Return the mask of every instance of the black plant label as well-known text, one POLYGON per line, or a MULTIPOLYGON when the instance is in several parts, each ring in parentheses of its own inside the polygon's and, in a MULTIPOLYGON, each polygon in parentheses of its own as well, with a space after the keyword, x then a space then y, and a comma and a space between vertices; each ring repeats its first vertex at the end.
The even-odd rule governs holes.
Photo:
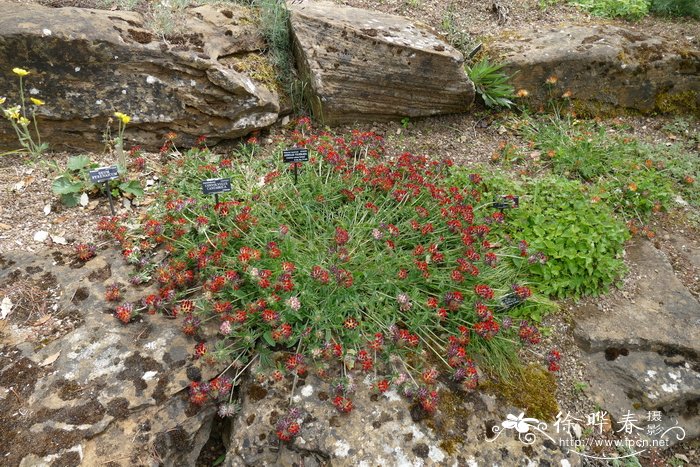
POLYGON ((514 293, 510 294, 506 295, 501 298, 501 302, 503 306, 506 310, 513 308, 523 302, 523 299, 514 293))
POLYGON ((500 209, 519 208, 519 197, 511 195, 502 195, 494 197, 494 201, 493 206, 496 209, 500 209))
POLYGON ((308 149, 304 148, 296 148, 292 149, 287 149, 283 151, 283 163, 290 163, 307 162, 309 159, 309 153, 308 149))
POLYGON ((202 186, 202 190, 204 195, 214 194, 232 191, 231 182, 231 178, 219 178, 215 179, 206 179, 201 182, 202 186))
POLYGON ((111 166, 109 167, 102 167, 89 171, 90 178, 93 183, 100 183, 108 181, 114 179, 118 178, 118 168, 115 166, 111 166))

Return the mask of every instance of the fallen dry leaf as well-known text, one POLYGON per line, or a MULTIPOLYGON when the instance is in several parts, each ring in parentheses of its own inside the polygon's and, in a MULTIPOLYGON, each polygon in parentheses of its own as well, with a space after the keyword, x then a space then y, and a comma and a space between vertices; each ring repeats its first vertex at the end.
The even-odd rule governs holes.
POLYGON ((47 314, 33 323, 32 326, 40 326, 44 324, 52 318, 52 316, 47 314))
POLYGON ((50 365, 56 361, 60 355, 61 351, 59 351, 49 356, 43 361, 41 362, 40 366, 46 366, 50 365))

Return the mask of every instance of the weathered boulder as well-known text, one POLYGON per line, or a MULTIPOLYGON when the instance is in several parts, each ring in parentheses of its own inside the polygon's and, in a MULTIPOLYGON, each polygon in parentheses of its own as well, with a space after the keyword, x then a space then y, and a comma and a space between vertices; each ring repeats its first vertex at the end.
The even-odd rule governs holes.
MULTIPOLYGON (((278 95, 264 84, 236 70, 250 69, 252 64, 262 66, 259 54, 265 45, 250 10, 234 4, 216 7, 207 5, 190 10, 181 27, 183 33, 162 39, 144 26, 144 18, 139 13, 71 8, 47 8, 39 5, 0 2, 0 96, 8 96, 7 104, 19 102, 17 77, 12 72, 12 67, 22 67, 31 73, 24 79, 28 93, 47 102, 37 110, 42 138, 54 147, 72 149, 104 149, 103 134, 113 113, 117 110, 133 117, 124 136, 148 148, 159 148, 166 132, 178 133, 177 144, 192 145, 200 135, 207 135, 211 141, 238 137, 276 122, 279 110, 278 95)), ((15 149, 18 144, 6 121, 1 120, 0 148, 15 149)), ((112 133, 116 132, 116 124, 112 124, 112 133)))
MULTIPOLYGON (((676 277, 668 258, 648 241, 637 241, 626 251, 635 271, 640 271, 640 276, 635 285, 638 292, 617 298, 604 311, 587 304, 578 311, 574 335, 583 349, 591 388, 590 394, 598 404, 616 417, 622 417, 630 410, 640 422, 640 427, 652 423, 647 416, 649 411, 663 412, 663 423, 668 427, 677 422, 685 431, 685 441, 700 436, 700 417, 697 410, 700 392, 700 304, 676 277)), ((671 437, 671 444, 681 440, 671 437)))
POLYGON ((474 86, 465 74, 462 54, 439 38, 426 26, 401 17, 357 8, 341 6, 328 2, 303 0, 288 2, 294 51, 298 69, 308 87, 314 114, 325 123, 332 124, 373 121, 461 112, 468 110, 474 100, 474 86))
POLYGON ((506 70, 511 73, 518 72, 511 80, 517 90, 524 89, 529 93, 528 100, 542 106, 552 99, 559 99, 568 92, 583 110, 592 112, 614 106, 638 110, 645 113, 655 111, 688 111, 700 115, 700 49, 689 42, 684 45, 683 38, 674 43, 637 32, 609 25, 593 26, 568 26, 546 30, 530 30, 508 33, 496 38, 492 47, 502 60, 508 63, 506 70))
POLYGON ((294 382, 290 379, 271 385, 250 380, 243 384, 240 391, 241 409, 232 426, 225 466, 231 467, 264 465, 275 466, 369 466, 380 465, 425 466, 460 465, 580 465, 580 457, 559 446, 559 441, 533 429, 529 435, 534 436, 528 444, 514 435, 513 431, 503 430, 503 435, 495 436, 492 427, 500 428, 508 413, 517 415, 522 412, 485 393, 457 394, 443 387, 441 409, 434 416, 426 418, 426 414, 392 390, 381 395, 373 393, 369 380, 355 381, 358 390, 352 396, 354 409, 349 413, 339 413, 331 403, 336 395, 327 384, 313 375, 297 382, 291 405, 299 411, 290 418, 290 398, 294 382), (298 422, 301 426, 300 436, 289 442, 280 442, 275 433, 280 420, 298 422))
MULTIPOLYGON (((213 404, 197 409, 191 405, 187 396, 187 368, 192 364, 190 353, 193 343, 179 329, 180 322, 155 316, 124 326, 115 319, 104 300, 105 285, 115 283, 127 284, 129 271, 117 251, 108 250, 85 264, 71 263, 69 258, 56 251, 35 255, 24 252, 0 254, 0 296, 10 295, 14 305, 0 332, 0 457, 4 466, 53 466, 106 465, 111 467, 141 465, 193 465, 209 436, 216 408, 213 404)), ((131 287, 124 298, 133 301, 148 291, 131 287)))

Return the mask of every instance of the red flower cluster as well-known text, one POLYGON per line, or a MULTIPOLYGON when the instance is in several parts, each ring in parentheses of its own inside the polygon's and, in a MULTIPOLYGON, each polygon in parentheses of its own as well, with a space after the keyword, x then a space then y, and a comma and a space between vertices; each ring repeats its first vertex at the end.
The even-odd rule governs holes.
POLYGON ((105 299, 108 301, 119 301, 121 298, 121 290, 119 284, 111 284, 106 287, 105 294, 105 299))
POLYGON ((477 295, 485 299, 493 299, 494 297, 494 292, 492 288, 487 285, 483 284, 480 284, 475 286, 474 290, 477 295))
POLYGON ((533 344, 538 344, 541 340, 541 336, 539 330, 535 326, 531 325, 526 321, 521 321, 518 334, 521 340, 526 343, 533 344))
POLYGON ((132 320, 133 316, 133 304, 129 303, 125 303, 117 307, 115 311, 115 315, 122 323, 127 324, 132 320))
POLYGON ((560 370, 560 366, 558 362, 561 360, 561 356, 560 352, 555 349, 553 349, 548 353, 547 357, 548 367, 548 371, 555 372, 560 370))
POLYGON ((288 442, 299 435, 301 431, 302 418, 300 409, 292 408, 285 416, 279 419, 276 425, 276 433, 279 439, 284 442, 288 442))
POLYGON ((92 244, 80 243, 76 245, 75 250, 76 257, 81 261, 86 262, 95 256, 96 252, 96 247, 92 244))
POLYGON ((342 396, 336 396, 333 400, 333 404, 340 413, 348 413, 352 411, 353 407, 352 400, 346 397, 342 396))

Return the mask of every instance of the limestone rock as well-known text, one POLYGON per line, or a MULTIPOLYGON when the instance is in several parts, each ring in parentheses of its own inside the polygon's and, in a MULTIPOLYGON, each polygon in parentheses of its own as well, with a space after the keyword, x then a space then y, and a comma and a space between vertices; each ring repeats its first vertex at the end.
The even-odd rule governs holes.
POLYGON ((529 92, 528 101, 542 106, 552 99, 560 99, 567 91, 571 91, 571 98, 578 101, 582 108, 595 111, 602 107, 611 106, 635 109, 645 113, 655 111, 688 111, 700 115, 700 49, 690 44, 685 45, 610 25, 593 26, 567 26, 545 30, 530 30, 504 34, 493 44, 493 49, 508 65, 506 71, 516 74, 512 80, 516 90, 523 89, 529 92), (556 77, 556 84, 545 84, 549 77, 556 77))
MULTIPOLYGON (((579 345, 584 349, 592 395, 598 404, 618 419, 630 411, 642 422, 637 425, 645 427, 648 411, 661 411, 663 415, 662 423, 667 427, 677 422, 685 431, 685 441, 700 436, 700 418, 697 412, 697 405, 700 400, 700 375, 699 369, 700 343, 700 304, 676 277, 668 258, 649 242, 640 240, 633 243, 627 252, 634 269, 642 273, 636 285, 641 293, 617 299, 608 311, 602 312, 592 305, 583 306, 577 311, 575 336, 579 345)), ((681 440, 669 437, 671 445, 681 440)))
POLYGON ((439 38, 427 26, 412 22, 402 17, 357 8, 341 6, 328 2, 305 0, 301 2, 288 2, 294 51, 299 72, 308 85, 315 115, 327 124, 332 124, 384 120, 462 112, 468 110, 474 100, 474 87, 464 71, 462 54, 439 38))
POLYGON ((430 419, 394 391, 372 396, 369 381, 356 381, 357 391, 352 396, 354 409, 349 413, 340 414, 331 403, 335 395, 326 383, 313 376, 298 381, 291 405, 299 410, 297 421, 301 421, 301 435, 289 443, 280 442, 275 434, 278 421, 288 415, 292 382, 288 379, 274 385, 249 380, 241 386, 241 411, 233 423, 225 465, 231 467, 260 465, 289 466, 297 465, 316 466, 326 465, 339 466, 410 465, 432 466, 455 465, 580 465, 580 458, 540 435, 529 446, 506 431, 496 438, 490 430, 506 419, 506 410, 517 415, 521 411, 503 404, 491 396, 481 393, 463 395, 455 394, 444 388, 445 409, 430 419))
MULTIPOLYGON (((42 304, 23 301, 7 319, 9 323, 0 333, 0 426, 0 457, 5 465, 35 466, 102 465, 119 466, 194 465, 202 447, 208 438, 216 408, 211 404, 196 410, 187 398, 187 368, 192 365, 190 354, 193 344, 179 329, 179 322, 158 316, 148 316, 140 322, 122 325, 113 316, 103 298, 106 284, 127 283, 129 270, 117 251, 107 251, 86 263, 73 263, 56 250, 34 255, 23 252, 0 254, 0 291, 22 288, 27 294, 34 287, 49 291, 43 302, 47 309, 41 310, 42 304)), ((140 291, 131 289, 125 293, 125 300, 135 301, 140 291)))
MULTIPOLYGON (((265 85, 238 71, 244 69, 247 56, 258 58, 264 43, 258 28, 251 20, 251 11, 232 4, 224 6, 206 5, 190 10, 181 27, 182 32, 163 39, 146 28, 143 17, 139 13, 71 8, 49 8, 34 4, 19 4, 0 1, 0 78, 0 95, 9 98, 5 105, 18 103, 18 82, 11 68, 20 66, 31 73, 25 77, 25 88, 31 96, 44 100, 47 104, 37 109, 42 138, 55 148, 78 149, 104 149, 103 135, 114 112, 119 111, 133 117, 125 135, 125 141, 134 140, 146 148, 156 149, 164 142, 163 136, 170 131, 178 134, 177 145, 192 145, 198 136, 207 135, 212 142, 238 137, 276 122, 279 110, 278 96, 265 85)), ((0 122, 0 148, 16 149, 18 144, 6 121, 0 122)), ((111 124, 112 135, 116 133, 116 123, 111 124)))

